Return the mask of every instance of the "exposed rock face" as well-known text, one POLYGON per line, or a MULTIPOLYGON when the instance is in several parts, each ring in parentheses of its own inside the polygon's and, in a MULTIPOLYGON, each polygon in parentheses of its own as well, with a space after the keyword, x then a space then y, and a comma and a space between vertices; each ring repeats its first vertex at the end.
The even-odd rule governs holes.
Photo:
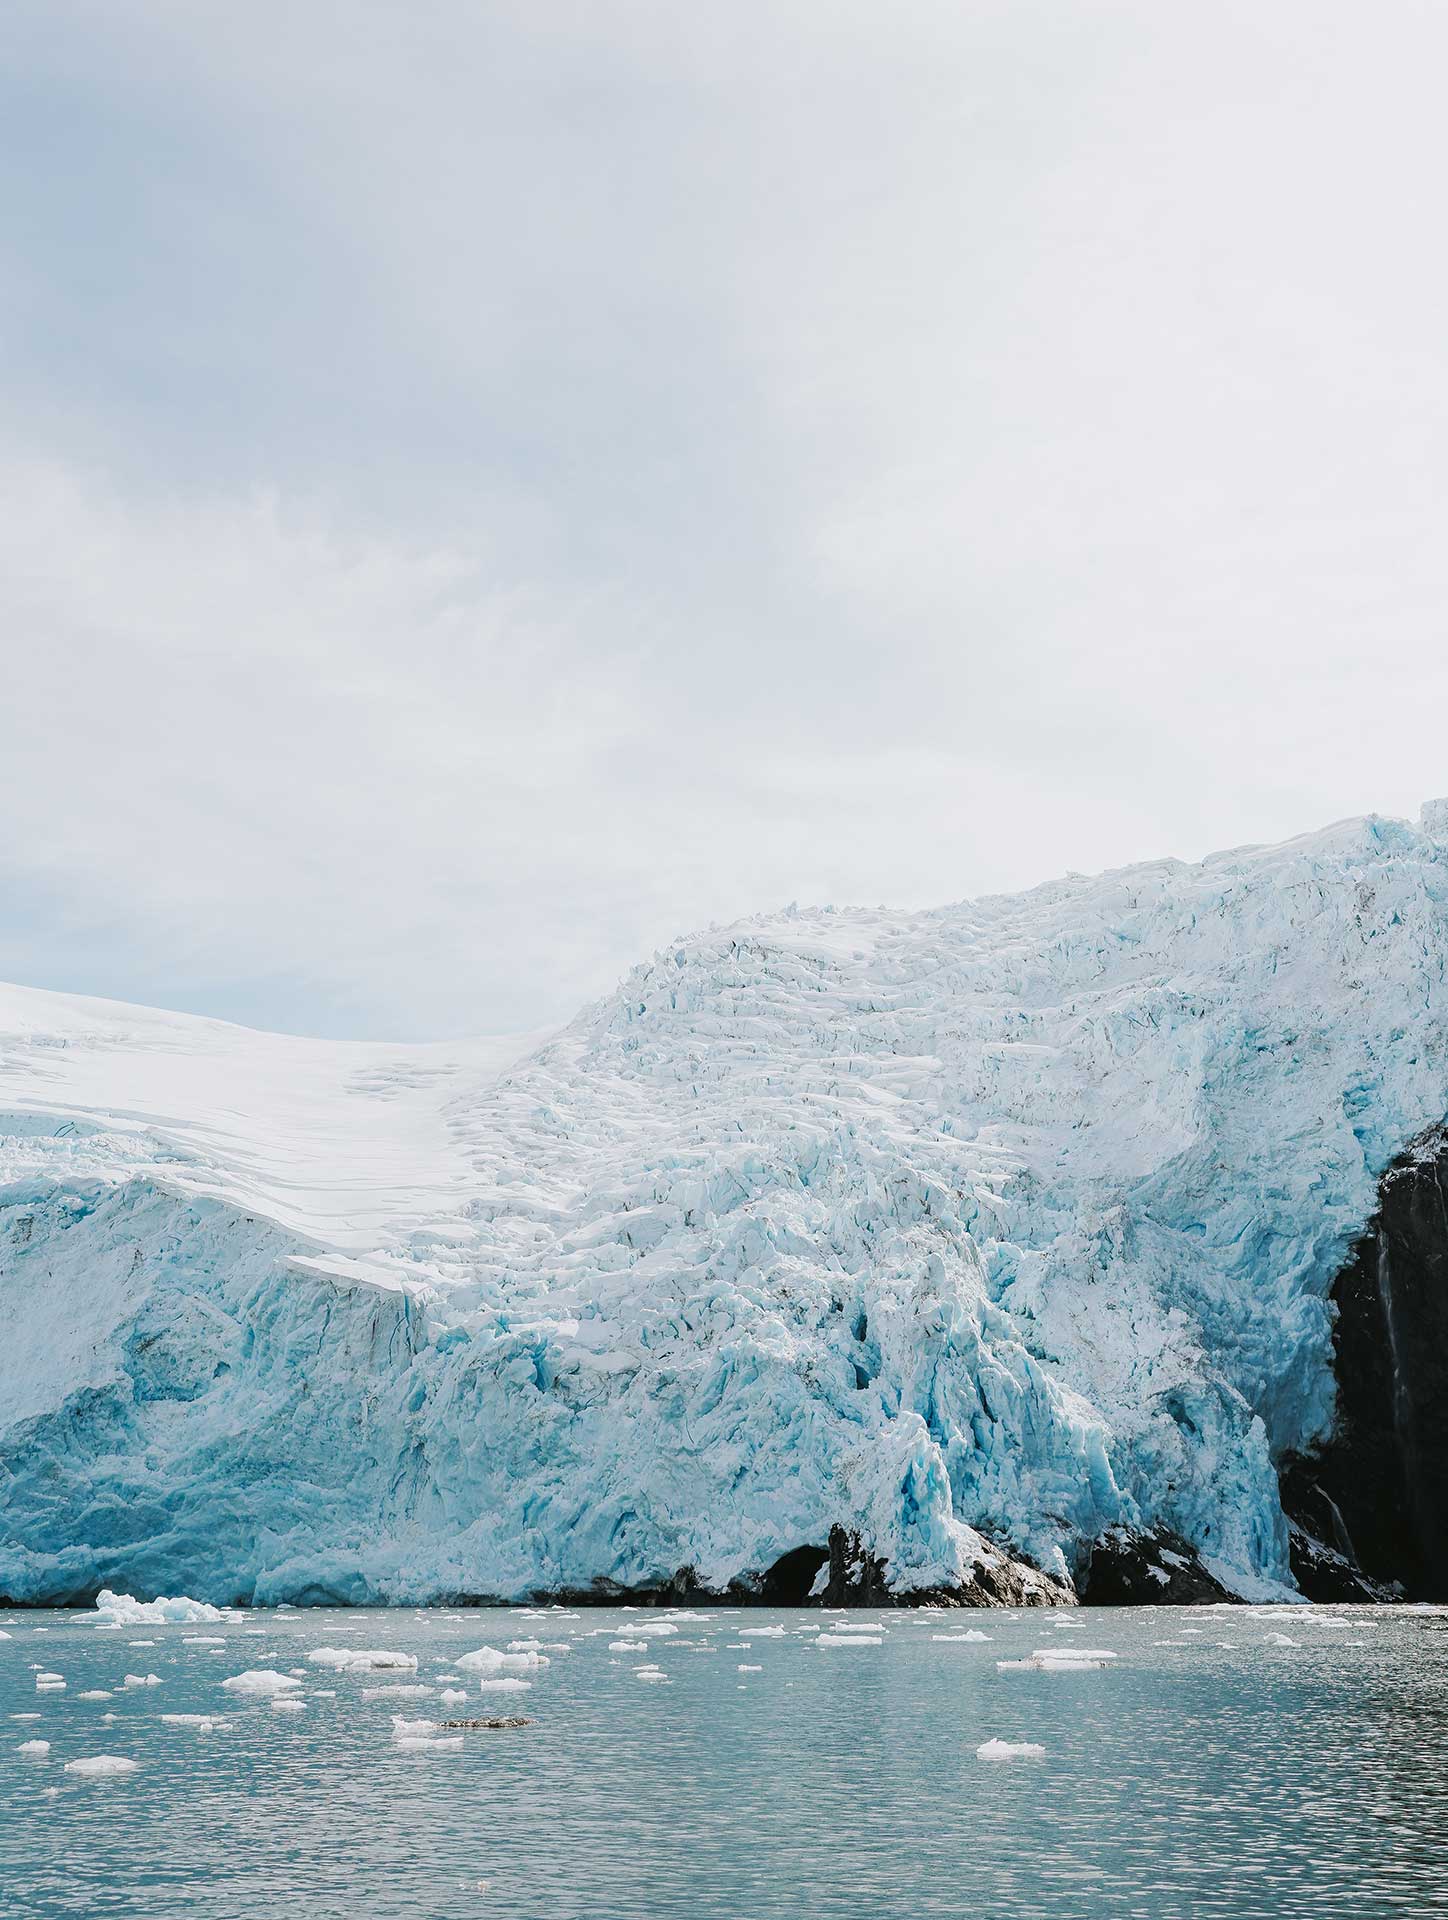
POLYGON ((1395 1582, 1410 1598, 1448 1599, 1448 1128, 1426 1134, 1388 1170, 1381 1184, 1379 1211, 1332 1289, 1339 1316, 1334 1334, 1338 1403, 1332 1438, 1312 1455, 1287 1462, 1283 1475, 1283 1504, 1293 1528, 1292 1565, 1299 1585, 1312 1598, 1381 1598, 1395 1582))
MULTIPOLYGON (((890 1585, 888 1561, 872 1552, 855 1531, 836 1525, 830 1529, 827 1547, 808 1545, 791 1550, 767 1570, 732 1581, 723 1591, 702 1586, 693 1567, 681 1569, 667 1583, 629 1588, 601 1579, 585 1589, 541 1592, 533 1597, 540 1603, 613 1606, 752 1605, 772 1607, 891 1608, 916 1606, 985 1607, 1072 1606, 1079 1603, 1074 1588, 988 1542, 966 1581, 905 1589, 890 1585)), ((481 1604, 507 1604, 490 1598, 481 1604)), ((480 1604, 474 1596, 461 1604, 480 1604)))
POLYGON ((838 1526, 831 1528, 829 1547, 829 1578, 819 1599, 826 1606, 871 1608, 922 1604, 969 1607, 1077 1605, 1077 1596, 1071 1586, 1050 1577, 1034 1567, 991 1546, 964 1583, 901 1592, 886 1585, 886 1564, 869 1552, 857 1534, 838 1526))
POLYGON ((1192 1545, 1167 1528, 1140 1530, 1122 1526, 1108 1529, 1092 1545, 1078 1581, 1083 1601, 1091 1605, 1193 1604, 1231 1599, 1235 1596, 1207 1571, 1192 1545))

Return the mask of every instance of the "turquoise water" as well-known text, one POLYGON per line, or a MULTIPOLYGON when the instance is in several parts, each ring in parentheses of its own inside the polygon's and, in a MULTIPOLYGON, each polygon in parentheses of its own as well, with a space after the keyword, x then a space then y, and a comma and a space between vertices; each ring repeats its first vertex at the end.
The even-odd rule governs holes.
POLYGON ((96 1629, 93 1614, 0 1615, 0 1912, 8 1920, 57 1915, 195 1920, 306 1915, 308 1920, 436 1920, 455 1915, 530 1920, 784 1920, 1152 1916, 1201 1920, 1417 1914, 1448 1908, 1448 1617, 1415 1609, 1314 1609, 1308 1614, 1152 1609, 1041 1614, 851 1614, 882 1634, 882 1645, 817 1648, 818 1613, 710 1612, 628 1654, 608 1645, 666 1617, 654 1612, 280 1612, 211 1625, 96 1629), (567 1645, 522 1693, 483 1692, 469 1675, 465 1707, 362 1692, 400 1680, 438 1687, 461 1653, 528 1637, 567 1645), (391 1715, 529 1713, 524 1730, 466 1733, 463 1751, 402 1752, 392 1744, 391 1715), (309 1648, 386 1648, 417 1655, 416 1675, 332 1674, 307 1664, 309 1648), (1060 1640, 1118 1653, 1110 1667, 1072 1673, 998 1670, 996 1662, 1060 1640), (299 1713, 224 1692, 221 1680, 249 1668, 304 1669, 299 1713), (136 1772, 109 1780, 65 1773, 65 1760, 102 1754, 134 1758, 136 1772), (1042 1759, 979 1760, 975 1749, 990 1738, 1040 1743, 1042 1759), (162 1712, 224 1714, 230 1724, 207 1733, 161 1722, 162 1712), (36 1692, 36 1667, 65 1676, 66 1691, 36 1692), (43 1760, 14 1751, 35 1738, 52 1743, 43 1760), (971 1629, 990 1635, 986 1643, 934 1640, 971 1629), (633 1670, 653 1661, 665 1682, 642 1682, 633 1670), (220 1650, 183 1643, 201 1634, 223 1636, 220 1650), (160 1684, 125 1689, 128 1671, 160 1684))

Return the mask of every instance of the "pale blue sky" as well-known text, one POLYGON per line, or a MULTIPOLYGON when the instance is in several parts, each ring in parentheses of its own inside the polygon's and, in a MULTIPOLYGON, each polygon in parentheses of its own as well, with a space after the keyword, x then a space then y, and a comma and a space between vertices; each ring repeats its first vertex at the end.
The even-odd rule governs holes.
POLYGON ((565 1017, 678 929, 794 900, 922 905, 1163 853, 1189 856, 1447 792, 1448 275, 1436 237, 1448 139, 1438 101, 1448 19, 1435 5, 1101 3, 621 5, 76 4, 14 0, 0 22, 0 570, 7 687, 0 975, 303 1030, 412 1037, 523 1027, 565 1017))

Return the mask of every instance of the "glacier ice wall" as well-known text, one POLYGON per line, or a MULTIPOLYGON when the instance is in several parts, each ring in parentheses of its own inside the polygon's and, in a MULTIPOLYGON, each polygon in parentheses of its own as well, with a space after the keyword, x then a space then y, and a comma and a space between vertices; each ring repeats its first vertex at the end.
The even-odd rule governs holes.
POLYGON ((1370 818, 1272 848, 1139 867, 926 913, 793 911, 678 940, 551 1040, 480 1056, 429 1049, 330 1049, 57 996, 11 993, 0 1016, 0 1591, 36 1600, 115 1586, 228 1598, 412 1599, 660 1581, 685 1566, 716 1588, 847 1525, 907 1588, 964 1580, 993 1538, 1060 1575, 1114 1522, 1173 1527, 1239 1592, 1280 1592, 1290 1580, 1275 1462, 1326 1432, 1333 1413, 1330 1286, 1390 1160, 1448 1110, 1448 848, 1439 829, 1370 818))

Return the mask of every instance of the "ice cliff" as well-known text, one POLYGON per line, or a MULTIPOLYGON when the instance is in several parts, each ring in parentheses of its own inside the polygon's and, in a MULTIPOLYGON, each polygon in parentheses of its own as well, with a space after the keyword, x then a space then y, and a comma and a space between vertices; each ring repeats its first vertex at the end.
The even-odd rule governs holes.
POLYGON ((1334 1414, 1331 1289, 1396 1157, 1448 1114, 1448 818, 1426 809, 1422 827, 1375 818, 1189 865, 1170 860, 926 912, 793 910, 678 940, 558 1034, 454 1047, 319 1044, 34 990, 0 989, 0 1591, 20 1601, 92 1596, 100 1587, 234 1599, 410 1600, 661 1583, 683 1569, 716 1590, 847 1529, 896 1591, 962 1584, 1003 1550, 1068 1583, 1111 1528, 1170 1527, 1233 1591, 1266 1596, 1292 1583, 1277 1465, 1328 1435, 1334 1414))

